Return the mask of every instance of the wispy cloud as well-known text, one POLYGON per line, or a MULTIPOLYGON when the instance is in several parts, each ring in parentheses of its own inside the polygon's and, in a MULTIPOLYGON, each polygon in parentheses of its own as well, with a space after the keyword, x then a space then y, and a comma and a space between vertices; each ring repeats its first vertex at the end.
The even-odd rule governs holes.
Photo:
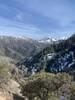
POLYGON ((36 28, 36 27, 32 25, 28 25, 23 23, 20 23, 16 21, 16 22, 2 18, 0 18, 0 23, 1 21, 0 26, 0 35, 4 35, 17 36, 21 36, 25 37, 23 36, 34 38, 38 37, 36 38, 38 39, 40 34, 41 38, 43 38, 43 36, 42 34, 46 34, 38 28, 36 28))
POLYGON ((20 12, 15 15, 17 16, 14 16, 14 19, 20 21, 24 21, 24 16, 22 12, 20 12))
POLYGON ((0 30, 4 32, 5 31, 9 33, 15 33, 15 32, 20 34, 21 35, 25 35, 33 37, 51 36, 55 36, 55 37, 59 36, 61 37, 65 35, 66 35, 65 33, 67 33, 68 36, 69 35, 71 35, 69 34, 75 31, 75 0, 11 0, 5 1, 7 0, 3 0, 1 1, 0 2, 0 30))

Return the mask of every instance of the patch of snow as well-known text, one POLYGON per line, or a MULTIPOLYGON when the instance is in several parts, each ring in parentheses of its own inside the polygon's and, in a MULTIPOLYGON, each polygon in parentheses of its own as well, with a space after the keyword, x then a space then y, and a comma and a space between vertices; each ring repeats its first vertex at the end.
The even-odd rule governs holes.
POLYGON ((38 42, 43 43, 52 43, 58 40, 54 39, 55 38, 45 38, 43 39, 38 41, 38 42))

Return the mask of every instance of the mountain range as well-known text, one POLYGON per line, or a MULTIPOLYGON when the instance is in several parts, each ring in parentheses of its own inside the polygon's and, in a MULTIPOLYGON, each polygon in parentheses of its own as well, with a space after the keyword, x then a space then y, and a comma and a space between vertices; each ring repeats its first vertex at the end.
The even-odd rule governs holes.
POLYGON ((6 36, 1 36, 0 39, 0 56, 8 57, 13 59, 15 62, 20 60, 26 57, 26 58, 30 56, 32 56, 38 52, 42 49, 46 47, 46 44, 42 43, 39 43, 38 41, 27 38, 21 38, 6 36))
MULTIPOLYGON (((25 81, 31 79, 33 80, 34 77, 36 79, 35 75, 36 76, 39 75, 43 76, 45 74, 41 74, 47 72, 47 74, 54 75, 56 76, 62 74, 62 75, 64 74, 66 75, 68 73, 73 76, 74 81, 75 79, 75 34, 73 35, 67 39, 55 40, 56 39, 47 38, 43 39, 39 41, 40 40, 35 40, 28 38, 15 37, 3 36, 0 37, 0 99, 5 97, 8 99, 9 97, 12 98, 8 100, 24 100, 24 99, 21 93, 21 89, 19 88, 23 82, 27 82, 25 81), (65 72, 67 73, 62 73, 65 72), (7 95, 4 94, 6 93, 7 95), (33 78, 31 78, 32 76, 33 78), (44 42, 41 42, 42 41, 44 42), (39 74, 36 74, 37 73, 39 74)), ((54 78, 53 81, 58 83, 57 78, 54 78)), ((29 85, 29 90, 31 85, 32 87, 32 85, 33 84, 29 85)), ((47 78, 45 77, 50 78, 49 76, 44 77, 47 78)), ((64 79, 65 81, 65 77, 63 75, 64 79)), ((40 80, 40 77, 37 78, 40 80)), ((68 88, 67 86, 66 90, 68 88)), ((52 88, 54 87, 53 85, 52 88)), ((73 81, 72 83, 74 83, 73 81)), ((4 98, 3 100, 5 100, 4 98)), ((59 81, 59 78, 58 79, 59 81)), ((46 82, 47 84, 47 81, 46 82)), ((61 82, 62 84, 62 81, 61 82)), ((36 84, 35 85, 36 87, 36 84)))
POLYGON ((73 35, 69 38, 64 40, 54 41, 56 42, 50 42, 48 46, 47 44, 47 47, 44 48, 37 53, 32 56, 31 56, 26 59, 24 59, 18 62, 16 65, 20 67, 19 68, 23 70, 25 74, 26 72, 25 68, 26 69, 27 67, 27 73, 32 74, 33 72, 33 74, 37 72, 39 72, 43 70, 44 70, 48 72, 54 73, 63 72, 67 72, 71 74, 74 74, 75 68, 75 34, 73 35))
POLYGON ((75 63, 75 34, 73 35, 69 38, 67 39, 57 40, 49 38, 47 38, 40 40, 35 40, 28 38, 22 38, 3 36, 0 37, 0 57, 7 58, 5 59, 10 61, 8 62, 15 64, 15 66, 22 71, 23 71, 24 75, 28 74, 29 75, 33 74, 37 72, 39 72, 43 70, 47 71, 48 72, 55 73, 62 72, 66 71, 64 72, 70 72, 68 73, 74 72, 75 68, 74 69, 75 63))

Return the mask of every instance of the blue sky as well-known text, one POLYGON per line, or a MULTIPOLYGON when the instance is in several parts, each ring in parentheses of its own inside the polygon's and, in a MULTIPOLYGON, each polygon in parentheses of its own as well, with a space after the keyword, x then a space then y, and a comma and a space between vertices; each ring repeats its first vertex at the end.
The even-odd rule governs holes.
POLYGON ((67 37, 68 36, 72 35, 75 31, 75 0, 0 0, 0 34, 2 35, 6 35, 21 36, 30 37, 36 39, 46 37, 61 38, 65 36, 67 37))

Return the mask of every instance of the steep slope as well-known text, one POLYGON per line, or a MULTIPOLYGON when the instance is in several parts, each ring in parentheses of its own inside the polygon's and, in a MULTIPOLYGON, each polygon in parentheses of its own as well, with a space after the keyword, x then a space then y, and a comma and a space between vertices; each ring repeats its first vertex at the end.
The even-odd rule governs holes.
POLYGON ((37 52, 39 52, 42 48, 46 47, 46 45, 42 43, 42 44, 35 40, 30 39, 26 38, 22 38, 10 37, 3 36, 3 38, 1 35, 0 40, 0 55, 3 56, 9 57, 17 61, 26 57, 31 56, 37 52))
POLYGON ((43 70, 54 73, 62 72, 66 71, 64 72, 69 72, 69 73, 73 72, 74 74, 75 68, 75 35, 72 36, 66 40, 62 40, 57 43, 49 44, 51 45, 47 47, 35 55, 31 57, 27 58, 29 59, 23 60, 20 62, 16 64, 21 68, 19 69, 21 69, 25 70, 23 69, 27 68, 27 70, 29 73, 33 73, 43 70), (23 68, 22 66, 23 64, 23 68))

